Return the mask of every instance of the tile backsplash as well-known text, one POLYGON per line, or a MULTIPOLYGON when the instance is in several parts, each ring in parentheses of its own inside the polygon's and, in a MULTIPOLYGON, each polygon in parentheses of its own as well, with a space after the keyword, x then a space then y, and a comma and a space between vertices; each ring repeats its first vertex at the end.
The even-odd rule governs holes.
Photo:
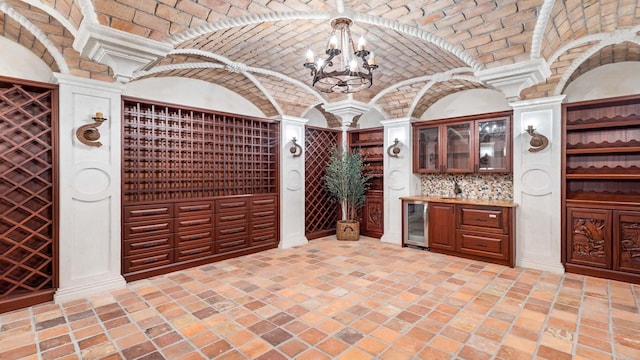
POLYGON ((462 190, 461 196, 465 198, 478 199, 513 201, 513 178, 512 174, 475 174, 426 174, 421 177, 421 181, 422 195, 426 195, 436 197, 443 197, 454 196, 454 180, 456 180, 462 190))

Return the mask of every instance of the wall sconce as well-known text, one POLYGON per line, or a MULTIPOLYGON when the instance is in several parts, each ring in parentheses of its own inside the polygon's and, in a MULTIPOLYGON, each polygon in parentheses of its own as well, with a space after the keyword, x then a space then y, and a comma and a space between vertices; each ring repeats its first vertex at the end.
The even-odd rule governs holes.
POLYGON ((528 149, 529 152, 538 152, 544 150, 548 146, 549 142, 548 138, 545 136, 536 132, 532 125, 528 125, 526 132, 531 136, 530 142, 531 148, 528 149))
POLYGON ((103 113, 97 111, 94 117, 92 117, 94 123, 81 126, 76 130, 76 136, 80 142, 84 144, 89 146, 98 147, 102 146, 102 142, 96 141, 100 139, 100 133, 97 128, 107 119, 103 117, 103 113))
POLYGON ((297 141, 295 137, 293 137, 291 141, 292 143, 292 145, 289 150, 293 157, 298 157, 302 155, 303 150, 301 146, 295 141, 297 141))
POLYGON ((398 158, 398 154, 399 154, 401 150, 399 146, 398 146, 400 142, 398 139, 399 138, 395 138, 393 144, 389 146, 387 150, 387 154, 391 157, 393 157, 398 158))

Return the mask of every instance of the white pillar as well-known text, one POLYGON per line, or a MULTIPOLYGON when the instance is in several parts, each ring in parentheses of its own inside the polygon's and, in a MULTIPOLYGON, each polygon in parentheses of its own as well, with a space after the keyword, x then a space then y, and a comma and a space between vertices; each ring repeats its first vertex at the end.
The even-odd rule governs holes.
POLYGON ((419 185, 420 181, 419 177, 413 174, 412 169, 412 139, 410 118, 400 118, 402 119, 385 120, 380 122, 384 127, 384 176, 383 180, 384 186, 384 233, 380 241, 397 244, 402 244, 402 209, 400 197, 419 194, 421 193, 419 185), (387 153, 387 149, 393 144, 395 139, 399 139, 399 144, 400 152, 397 157, 390 157, 387 153))
POLYGON ((516 262, 518 266, 560 273, 565 272, 561 260, 561 119, 562 114, 561 107, 564 96, 510 103, 514 110, 513 131, 513 159, 514 201, 519 205, 516 209, 516 262), (529 152, 531 136, 525 131, 530 124, 536 131, 549 139, 549 147, 539 152, 529 152))
POLYGON ((305 235, 305 151, 304 147, 305 141, 305 124, 309 121, 306 119, 282 115, 281 120, 280 178, 280 248, 289 248, 295 246, 306 244, 308 241, 305 235), (290 150, 294 136, 298 145, 302 146, 302 156, 294 157, 290 150))
POLYGON ((56 302, 62 302, 125 286, 125 281, 121 273, 121 85, 102 82, 56 73, 53 80, 59 84, 59 112, 60 182, 59 202, 60 206, 59 261, 59 287, 54 297, 56 302), (107 120, 99 127, 101 147, 94 147, 83 144, 76 138, 76 129, 84 125, 93 123, 92 117, 100 111, 107 120))

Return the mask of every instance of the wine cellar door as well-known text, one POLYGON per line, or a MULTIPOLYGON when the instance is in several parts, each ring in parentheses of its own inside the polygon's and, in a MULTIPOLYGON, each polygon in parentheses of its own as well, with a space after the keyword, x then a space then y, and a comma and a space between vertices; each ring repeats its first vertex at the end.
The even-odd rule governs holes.
POLYGON ((43 84, 0 77, 0 180, 0 313, 52 300, 57 283, 56 273, 57 219, 56 203, 57 199, 56 149, 57 127, 57 87, 43 84))
POLYGON ((326 189, 324 179, 326 172, 326 164, 328 163, 330 151, 332 147, 339 146, 341 137, 341 131, 320 128, 316 128, 307 126, 305 129, 305 208, 305 234, 308 239, 313 239, 333 234, 335 235, 336 223, 339 218, 339 210, 338 205, 329 199, 329 194, 326 189))

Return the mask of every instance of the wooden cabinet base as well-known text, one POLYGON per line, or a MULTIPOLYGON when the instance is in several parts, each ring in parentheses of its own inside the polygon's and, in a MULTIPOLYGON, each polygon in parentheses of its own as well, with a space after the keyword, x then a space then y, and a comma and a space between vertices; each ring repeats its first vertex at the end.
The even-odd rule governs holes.
POLYGON ((127 282, 143 279, 172 272, 186 269, 236 257, 247 255, 267 250, 277 248, 279 243, 270 243, 234 251, 230 251, 205 257, 201 257, 193 260, 174 263, 162 266, 158 266, 151 269, 142 270, 134 272, 127 273, 123 275, 127 282))
POLYGON ((589 266, 567 263, 565 265, 565 271, 569 273, 573 273, 577 274, 602 278, 631 283, 640 284, 640 274, 636 274, 625 272, 606 269, 597 269, 593 267, 589 266))

